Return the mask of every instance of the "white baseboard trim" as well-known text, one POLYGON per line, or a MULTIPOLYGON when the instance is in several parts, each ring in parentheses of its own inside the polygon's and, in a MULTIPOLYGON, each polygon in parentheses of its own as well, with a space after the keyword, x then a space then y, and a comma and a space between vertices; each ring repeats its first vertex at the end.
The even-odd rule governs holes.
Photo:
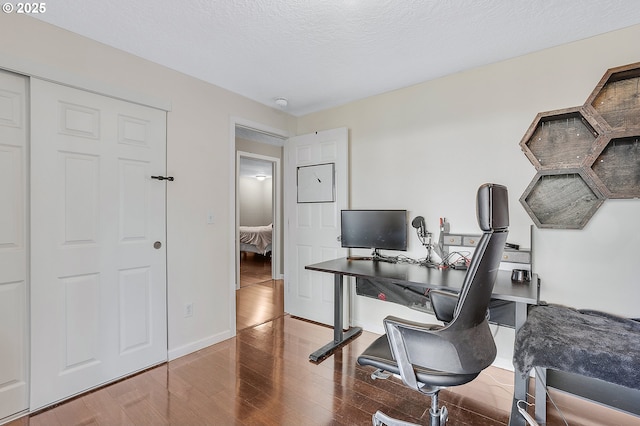
POLYGON ((513 372, 514 371, 514 367, 511 359, 497 357, 492 364, 492 366, 498 368, 509 371, 513 372))
POLYGON ((188 344, 187 344, 177 348, 171 349, 168 352, 168 360, 171 361, 202 349, 212 345, 223 341, 228 339, 232 337, 230 329, 226 331, 188 344))
MULTIPOLYGON (((7 417, 0 419, 0 425, 2 425, 8 423, 12 421, 28 415, 29 414, 29 410, 27 409, 11 415, 7 417)), ((28 421, 25 423, 28 424, 28 421)))

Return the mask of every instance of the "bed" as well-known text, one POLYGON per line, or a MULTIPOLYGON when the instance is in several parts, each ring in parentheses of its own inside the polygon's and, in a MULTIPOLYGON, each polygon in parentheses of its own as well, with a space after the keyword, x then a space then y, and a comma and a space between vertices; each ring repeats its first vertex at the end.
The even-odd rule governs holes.
POLYGON ((272 224, 264 226, 239 226, 239 232, 240 252, 251 252, 266 255, 272 251, 272 238, 273 228, 272 224))

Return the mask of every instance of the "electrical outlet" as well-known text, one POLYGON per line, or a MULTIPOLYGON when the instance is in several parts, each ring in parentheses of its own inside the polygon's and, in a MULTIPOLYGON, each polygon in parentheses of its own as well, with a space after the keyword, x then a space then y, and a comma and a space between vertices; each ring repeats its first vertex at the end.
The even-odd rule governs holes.
POLYGON ((185 318, 190 317, 193 315, 193 303, 186 303, 184 309, 184 316, 185 318))

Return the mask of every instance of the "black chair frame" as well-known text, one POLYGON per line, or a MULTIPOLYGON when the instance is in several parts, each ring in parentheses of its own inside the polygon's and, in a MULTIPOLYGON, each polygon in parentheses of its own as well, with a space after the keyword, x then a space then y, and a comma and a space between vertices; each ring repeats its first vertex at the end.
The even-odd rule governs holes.
MULTIPOLYGON (((439 408, 438 393, 443 388, 465 384, 476 378, 482 370, 491 365, 496 355, 496 348, 487 320, 487 312, 508 232, 509 219, 507 190, 504 186, 495 184, 484 184, 477 191, 477 212, 478 222, 483 234, 474 252, 459 294, 443 291, 431 290, 430 295, 436 318, 446 324, 426 324, 409 321, 391 316, 384 319, 385 334, 372 343, 358 359, 358 364, 377 368, 371 378, 385 378, 392 374, 399 375, 407 386, 431 397, 430 426, 443 426, 449 417, 445 407, 439 408)), ((373 425, 405 426, 414 424, 392 418, 379 411, 373 417, 373 425)))

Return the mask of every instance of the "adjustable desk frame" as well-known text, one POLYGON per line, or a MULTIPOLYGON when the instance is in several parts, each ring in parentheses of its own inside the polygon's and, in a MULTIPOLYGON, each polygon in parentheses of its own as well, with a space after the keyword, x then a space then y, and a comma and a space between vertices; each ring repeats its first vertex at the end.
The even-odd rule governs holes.
MULTIPOLYGON (((343 296, 344 278, 349 276, 376 280, 389 285, 416 285, 436 289, 460 291, 467 271, 461 270, 441 270, 412 264, 400 263, 391 263, 367 260, 350 260, 342 258, 305 266, 305 269, 334 274, 334 337, 332 341, 312 353, 309 357, 311 361, 318 362, 330 355, 336 349, 361 333, 362 329, 358 327, 351 327, 346 332, 342 330, 343 318, 343 296)), ((512 283, 510 271, 499 271, 491 298, 515 303, 515 315, 513 325, 516 331, 526 322, 528 306, 539 303, 540 280, 537 275, 533 274, 530 283, 512 283)), ((514 396, 510 425, 517 424, 520 419, 515 419, 513 413, 517 413, 516 400, 526 398, 528 379, 521 378, 518 374, 514 374, 514 396)))
MULTIPOLYGON (((357 336, 362 332, 362 327, 351 327, 347 330, 343 332, 342 324, 344 324, 343 306, 343 299, 344 275, 333 271, 335 273, 334 280, 334 337, 332 341, 310 354, 309 359, 314 362, 318 362, 330 355, 335 349, 357 336)), ((320 270, 313 267, 317 265, 308 265, 305 269, 314 270, 320 270)))

